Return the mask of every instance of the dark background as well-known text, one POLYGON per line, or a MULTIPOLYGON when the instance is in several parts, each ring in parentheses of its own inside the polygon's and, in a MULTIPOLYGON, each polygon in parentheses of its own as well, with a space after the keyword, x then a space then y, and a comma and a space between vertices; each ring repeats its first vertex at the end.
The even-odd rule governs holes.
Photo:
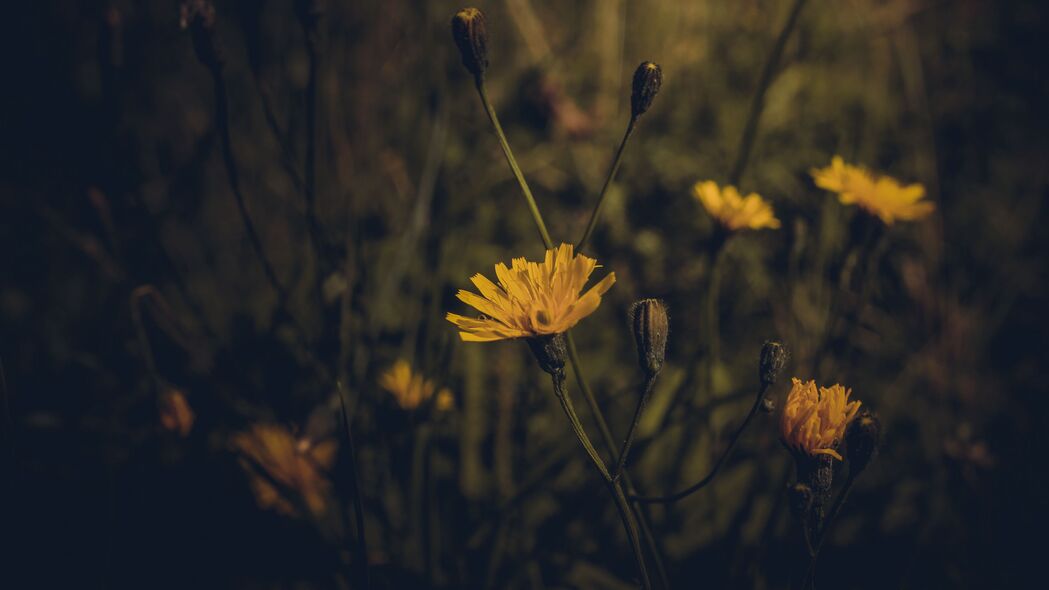
MULTIPOLYGON (((340 438, 327 373, 345 382, 353 410, 374 587, 627 588, 635 569, 612 505, 575 443, 545 380, 521 343, 460 344, 444 312, 466 313, 453 294, 473 275, 513 256, 541 257, 534 228, 449 35, 449 18, 460 6, 442 1, 329 3, 317 24, 315 73, 296 1, 216 2, 233 153, 247 207, 288 298, 283 306, 249 244, 229 183, 213 80, 179 21, 179 2, 20 2, 0 8, 0 357, 6 379, 0 573, 2 587, 356 587, 361 565, 353 560, 347 452, 339 451, 326 517, 317 522, 258 507, 230 437, 256 423, 278 423, 304 438, 340 438), (398 357, 456 393, 456 410, 403 412, 376 380, 398 357), (169 387, 184 392, 197 418, 186 438, 160 428, 157 399, 169 387), (314 165, 319 243, 310 235, 304 196, 308 161, 314 165), (168 307, 147 306, 136 323, 134 289, 153 284, 168 307), (308 156, 308 108, 316 92, 315 156, 308 156), (140 326, 157 366, 149 369, 140 326), (498 506, 527 490, 510 511, 498 506)), ((858 483, 820 559, 820 586, 833 588, 1026 587, 1041 570, 1045 501, 1047 166, 1047 5, 1041 1, 812 0, 806 4, 766 95, 756 142, 740 186, 772 201, 783 229, 741 234, 728 243, 720 278, 720 360, 706 370, 713 223, 689 193, 696 180, 727 181, 763 65, 793 2, 777 0, 727 2, 506 0, 483 3, 491 37, 490 93, 557 242, 580 235, 628 115, 630 74, 644 58, 662 64, 665 84, 632 140, 589 253, 619 277, 599 310, 575 330, 588 375, 615 433, 625 431, 639 379, 625 312, 637 297, 664 297, 672 313, 668 361, 630 461, 633 478, 647 492, 680 489, 705 472, 750 404, 760 343, 775 336, 791 349, 791 362, 772 396, 780 404, 790 376, 847 385, 883 418, 883 452, 858 483), (885 229, 866 279, 870 300, 851 318, 834 315, 860 289, 840 277, 862 244, 863 215, 813 186, 807 171, 836 155, 926 187, 935 215, 885 229)), ((781 490, 792 474, 774 416, 759 415, 715 485, 651 516, 674 587, 785 587, 792 568, 792 523, 781 490)))

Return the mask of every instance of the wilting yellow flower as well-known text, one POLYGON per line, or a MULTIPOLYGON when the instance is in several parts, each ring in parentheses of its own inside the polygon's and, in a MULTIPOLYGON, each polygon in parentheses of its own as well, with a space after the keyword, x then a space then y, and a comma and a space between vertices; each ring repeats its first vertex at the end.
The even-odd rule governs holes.
POLYGON ((433 382, 424 378, 422 374, 413 373, 410 364, 401 358, 387 371, 379 379, 379 384, 393 395, 400 406, 406 410, 413 410, 432 397, 436 388, 433 382))
POLYGON ((932 212, 935 206, 932 202, 920 200, 926 195, 923 185, 917 183, 904 186, 890 176, 877 175, 862 167, 846 164, 840 156, 835 156, 828 167, 814 169, 810 172, 817 186, 837 193, 842 204, 855 204, 869 213, 878 217, 888 226, 898 220, 909 221, 923 218, 932 212))
POLYGON ((727 186, 721 188, 714 182, 709 180, 696 183, 693 188, 693 194, 719 223, 729 230, 770 228, 775 229, 780 227, 780 221, 775 217, 771 205, 754 192, 742 197, 734 186, 727 186))
POLYGON ((259 506, 265 509, 271 508, 290 516, 297 516, 296 503, 298 499, 317 517, 323 513, 331 491, 331 485, 324 472, 330 469, 335 459, 336 444, 334 440, 303 444, 285 428, 278 425, 256 424, 248 431, 233 435, 231 442, 232 447, 243 454, 242 463, 251 476, 250 484, 259 506), (291 491, 300 497, 294 500, 285 496, 291 491), (265 470, 264 476, 259 470, 265 470))
POLYGON ((583 294, 582 290, 597 264, 596 260, 583 255, 574 255, 572 245, 564 244, 555 249, 547 250, 544 262, 529 262, 522 258, 513 258, 511 269, 502 263, 495 265, 498 285, 479 273, 470 278, 482 296, 461 289, 456 297, 479 311, 485 316, 477 320, 449 312, 445 318, 459 327, 461 340, 479 342, 557 334, 566 331, 595 310, 600 305, 601 297, 615 282, 615 274, 611 273, 583 294))
POLYGON ((848 401, 852 390, 836 384, 829 388, 817 387, 814 380, 805 382, 792 378, 793 386, 789 393, 781 418, 781 433, 784 443, 789 447, 809 455, 824 454, 842 460, 836 448, 844 435, 847 426, 856 414, 861 404, 859 401, 848 401))
POLYGON ((160 396, 159 403, 160 421, 163 428, 184 437, 188 436, 195 421, 195 414, 189 405, 184 394, 180 390, 172 388, 167 390, 160 396))

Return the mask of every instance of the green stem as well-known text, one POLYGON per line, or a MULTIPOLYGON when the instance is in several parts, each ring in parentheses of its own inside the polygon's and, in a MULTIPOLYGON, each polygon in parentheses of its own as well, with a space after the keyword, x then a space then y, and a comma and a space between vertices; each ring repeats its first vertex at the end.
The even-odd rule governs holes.
POLYGON ((637 117, 631 117, 623 137, 619 145, 595 205, 584 233, 575 248, 576 252, 581 252, 587 244, 598 221, 600 212, 609 188, 619 168, 625 148, 633 132, 637 121, 637 117))
POLYGON ((583 427, 572 402, 566 391, 564 372, 551 375, 555 393, 571 423, 574 431, 580 442, 586 450, 593 464, 601 474, 606 484, 610 488, 625 529, 629 537, 642 581, 643 587, 647 590, 651 588, 637 526, 634 520, 634 515, 627 501, 620 484, 612 478, 604 462, 597 453, 583 427))
POLYGON ((745 430, 756 414, 764 398, 769 385, 763 385, 759 390, 758 394, 745 419, 733 434, 725 450, 718 459, 709 473, 695 484, 676 493, 665 496, 630 496, 632 501, 640 503, 673 503, 697 491, 712 482, 730 455, 745 430))
POLYGON ((626 460, 630 450, 640 418, 643 412, 654 385, 657 375, 651 375, 646 378, 641 395, 637 404, 631 425, 628 430, 627 435, 621 448, 616 466, 612 473, 612 479, 618 481, 625 466, 626 460))
POLYGON ((714 394, 714 373, 719 362, 720 352, 719 303, 719 297, 721 278, 721 269, 726 248, 727 239, 718 240, 711 264, 711 274, 708 292, 706 312, 706 330, 708 335, 707 366, 707 380, 706 385, 708 394, 714 394))
POLYGON ((546 249, 552 249, 554 246, 532 193, 515 159, 499 121, 497 114, 489 100, 484 79, 479 76, 476 80, 476 86, 482 102, 491 122, 507 161, 513 173, 523 192, 530 211, 546 249))
POLYGON ((787 21, 781 30, 765 62, 759 81, 757 90, 753 96, 749 112, 735 162, 729 176, 729 184, 737 187, 742 176, 754 144, 761 115, 764 108, 764 101, 767 91, 770 86, 786 44, 796 24, 806 0, 795 0, 787 21))
POLYGON ((351 421, 347 408, 344 389, 341 382, 337 382, 337 387, 340 403, 341 414, 350 462, 350 479, 358 540, 357 547, 358 559, 363 577, 363 585, 365 589, 370 588, 370 570, 368 560, 368 553, 363 510, 363 504, 360 487, 356 450, 352 433, 351 421))

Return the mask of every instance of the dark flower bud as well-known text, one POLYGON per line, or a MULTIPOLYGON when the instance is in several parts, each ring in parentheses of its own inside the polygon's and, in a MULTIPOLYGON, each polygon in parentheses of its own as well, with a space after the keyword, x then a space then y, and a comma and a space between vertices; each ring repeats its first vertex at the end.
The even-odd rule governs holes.
POLYGON ((191 34, 195 52, 200 62, 209 68, 216 70, 222 68, 224 61, 224 56, 215 31, 216 17, 216 11, 213 3, 207 0, 188 0, 180 5, 180 28, 189 30, 191 34))
POLYGON ((488 65, 487 36, 486 22, 483 12, 476 8, 463 8, 456 13, 451 22, 453 38, 460 51, 463 65, 477 78, 483 78, 488 65))
POLYGON ((762 386, 766 387, 776 382, 779 373, 784 366, 788 355, 786 349, 781 343, 773 341, 766 341, 763 346, 760 354, 759 369, 759 376, 762 386))
POLYGON ((567 349, 563 334, 558 334, 526 338, 527 343, 542 369, 553 376, 563 376, 567 349))
POLYGON ((854 418, 847 428, 845 437, 846 445, 846 453, 849 463, 850 473, 858 473, 866 467, 877 452, 880 439, 881 426, 877 414, 865 408, 854 418))
POLYGON ((635 71, 633 78, 631 101, 632 117, 637 118, 649 109, 662 84, 662 72, 660 66, 652 62, 642 62, 635 71))
POLYGON ((654 377, 661 370, 665 357, 666 344, 668 333, 668 318, 665 305, 657 299, 645 299, 637 302, 632 306, 630 311, 632 328, 637 347, 639 365, 649 378, 654 377))

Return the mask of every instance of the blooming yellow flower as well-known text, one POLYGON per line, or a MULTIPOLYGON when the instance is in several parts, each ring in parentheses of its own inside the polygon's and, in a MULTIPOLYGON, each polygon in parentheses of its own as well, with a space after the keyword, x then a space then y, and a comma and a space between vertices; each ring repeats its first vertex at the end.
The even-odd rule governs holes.
POLYGON ((331 485, 324 473, 332 467, 335 456, 336 444, 332 439, 315 444, 303 444, 284 427, 267 424, 254 424, 249 431, 236 434, 230 439, 233 449, 243 454, 242 463, 251 476, 250 484, 259 506, 265 509, 271 508, 290 516, 297 516, 294 500, 286 497, 287 491, 295 492, 309 511, 315 515, 322 515, 331 491, 331 485), (266 475, 259 473, 260 469, 265 470, 266 475))
POLYGON ((481 312, 484 316, 477 320, 449 312, 445 318, 459 327, 461 340, 479 342, 557 334, 568 330, 598 307, 602 296, 615 282, 615 274, 611 273, 583 294, 582 290, 597 264, 596 260, 583 255, 574 255, 572 245, 562 244, 559 248, 547 250, 543 263, 527 261, 523 258, 513 258, 511 268, 502 263, 495 265, 498 285, 479 273, 470 278, 482 295, 460 289, 456 297, 481 312))
POLYGON ((898 220, 908 221, 922 219, 934 210, 934 203, 921 200, 925 194, 924 186, 917 183, 904 186, 891 176, 877 175, 862 167, 846 164, 840 156, 835 156, 829 167, 812 169, 810 173, 818 187, 837 193, 842 204, 856 204, 867 212, 880 218, 887 226, 898 220))
POLYGON ((379 379, 379 384, 393 395, 402 409, 413 410, 432 397, 436 388, 435 384, 420 374, 412 372, 410 364, 401 358, 387 371, 379 379))
POLYGON ((836 384, 829 388, 817 387, 813 379, 805 383, 793 377, 793 386, 789 393, 781 418, 781 433, 784 443, 791 448, 809 455, 824 454, 842 460, 836 448, 844 435, 847 426, 859 409, 861 401, 848 401, 852 390, 836 384))
POLYGON ((734 186, 719 188, 715 182, 707 180, 696 183, 693 188, 694 197, 698 199, 707 211, 721 224, 729 230, 770 228, 775 229, 780 227, 780 221, 775 217, 771 205, 756 193, 751 193, 743 198, 734 186))

